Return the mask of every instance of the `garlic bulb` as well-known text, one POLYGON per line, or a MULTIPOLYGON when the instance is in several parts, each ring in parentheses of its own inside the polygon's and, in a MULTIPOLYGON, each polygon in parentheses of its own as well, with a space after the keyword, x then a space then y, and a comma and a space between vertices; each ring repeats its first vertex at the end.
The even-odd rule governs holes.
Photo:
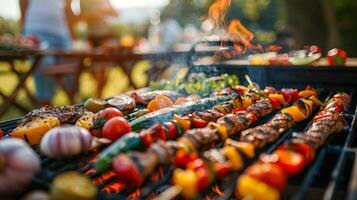
POLYGON ((38 156, 32 148, 26 143, 23 140, 15 138, 11 138, 0 141, 0 195, 8 195, 17 192, 21 191, 31 180, 35 173, 39 171, 40 167, 40 160, 38 156))
POLYGON ((92 137, 90 133, 85 129, 80 127, 74 126, 70 126, 66 127, 57 127, 52 129, 45 134, 41 141, 40 146, 40 151, 44 154, 51 158, 62 158, 75 156, 84 153, 88 152, 91 148, 92 142, 92 137))

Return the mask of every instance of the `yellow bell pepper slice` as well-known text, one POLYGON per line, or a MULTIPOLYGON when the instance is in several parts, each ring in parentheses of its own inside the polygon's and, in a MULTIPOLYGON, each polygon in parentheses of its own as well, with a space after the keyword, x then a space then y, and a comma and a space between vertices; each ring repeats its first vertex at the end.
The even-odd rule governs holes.
POLYGON ((293 116, 294 120, 294 122, 299 122, 305 120, 307 117, 305 115, 297 106, 293 105, 294 106, 291 106, 282 110, 281 109, 281 113, 288 113, 293 116))
POLYGON ((239 170, 243 168, 244 166, 244 164, 242 159, 240 155, 234 147, 231 146, 227 146, 222 149, 221 150, 222 154, 229 159, 231 166, 233 170, 239 170))
POLYGON ((187 169, 189 170, 176 169, 173 174, 173 181, 175 185, 181 188, 181 193, 185 198, 189 198, 192 199, 196 196, 197 192, 197 187, 198 178, 196 174, 193 170, 187 169))
POLYGON ((299 96, 302 97, 304 97, 315 96, 316 98, 317 94, 315 91, 311 90, 303 90, 299 92, 299 96))
POLYGON ((281 94, 269 94, 269 98, 272 98, 278 100, 281 105, 286 105, 286 103, 283 95, 281 94))
POLYGON ((324 104, 318 99, 314 96, 310 96, 309 99, 313 101, 316 105, 321 106, 324 104))
POLYGON ((189 130, 191 126, 191 121, 189 119, 185 119, 181 117, 180 116, 175 114, 173 118, 179 123, 181 124, 185 131, 189 130))
POLYGON ((243 101, 242 106, 243 108, 247 109, 253 102, 251 98, 244 97, 242 100, 243 101))
POLYGON ((14 137, 26 140, 29 144, 34 145, 35 145, 39 144, 43 136, 46 132, 52 128, 60 125, 60 122, 57 117, 51 116, 41 119, 36 119, 27 123, 24 125, 19 126, 11 133, 11 137, 14 137))
POLYGON ((247 175, 243 175, 239 177, 239 178, 236 185, 236 192, 235 194, 237 198, 250 197, 255 200, 279 200, 280 198, 280 193, 274 188, 262 182, 247 175))
POLYGON ((209 127, 213 127, 217 129, 217 130, 221 136, 222 140, 226 140, 228 137, 228 132, 226 128, 226 127, 223 126, 213 122, 209 122, 207 126, 209 127))
POLYGON ((236 141, 231 139, 227 139, 225 143, 225 146, 231 146, 235 148, 240 150, 241 151, 250 158, 253 158, 255 155, 255 147, 252 143, 236 141))
POLYGON ((89 130, 93 126, 93 122, 94 114, 90 113, 92 114, 87 114, 78 119, 75 125, 86 129, 89 130))

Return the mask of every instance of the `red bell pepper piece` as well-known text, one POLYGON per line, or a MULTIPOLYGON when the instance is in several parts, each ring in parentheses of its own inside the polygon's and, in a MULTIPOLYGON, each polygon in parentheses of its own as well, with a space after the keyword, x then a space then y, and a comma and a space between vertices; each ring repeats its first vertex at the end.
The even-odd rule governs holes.
POLYGON ((303 169, 306 164, 306 163, 305 159, 303 155, 297 152, 290 150, 283 150, 279 149, 275 151, 274 154, 277 155, 277 162, 276 162, 288 175, 295 174, 299 172, 303 169))
POLYGON ((285 144, 281 145, 278 149, 283 150, 289 150, 297 152, 303 155, 304 158, 306 163, 309 163, 314 160, 315 156, 315 151, 312 147, 311 145, 304 143, 288 143, 290 144, 285 144))
POLYGON ((199 158, 188 164, 187 168, 190 169, 194 170, 198 178, 197 187, 198 191, 201 192, 205 191, 209 186, 210 185, 213 178, 211 179, 210 175, 210 171, 209 169, 203 160, 199 158))
POLYGON ((170 122, 165 122, 164 125, 166 128, 167 138, 170 140, 176 139, 178 136, 178 131, 176 126, 173 122, 169 121, 170 122))
POLYGON ((143 142, 146 147, 150 146, 152 143, 157 141, 160 139, 165 141, 166 139, 166 134, 164 130, 164 129, 161 124, 158 123, 143 132, 140 133, 140 138, 141 138, 143 142))
POLYGON ((246 109, 242 108, 234 108, 233 110, 232 108, 232 113, 243 112, 248 112, 246 109))
POLYGON ((118 155, 113 161, 113 169, 116 173, 116 174, 119 178, 119 179, 131 184, 132 185, 137 187, 138 186, 142 184, 144 180, 143 179, 140 174, 140 172, 136 166, 128 156, 124 154, 120 154, 122 155, 118 155))
POLYGON ((198 158, 197 154, 193 153, 190 153, 190 154, 183 150, 179 150, 176 154, 174 161, 174 164, 179 167, 184 168, 186 168, 188 164, 198 158))
POLYGON ((217 177, 221 177, 225 176, 231 172, 231 167, 229 165, 220 163, 215 163, 214 166, 214 170, 217 177))
POLYGON ((205 120, 197 118, 194 118, 192 119, 194 127, 197 128, 202 128, 206 127, 207 123, 205 120))
POLYGON ((268 98, 270 99, 270 103, 272 104, 275 109, 280 109, 281 107, 281 106, 278 100, 274 98, 268 98))

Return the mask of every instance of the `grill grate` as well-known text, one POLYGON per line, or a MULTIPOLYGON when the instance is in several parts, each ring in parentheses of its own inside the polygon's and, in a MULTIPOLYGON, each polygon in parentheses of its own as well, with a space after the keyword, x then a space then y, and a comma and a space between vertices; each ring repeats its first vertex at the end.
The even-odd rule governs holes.
MULTIPOLYGON (((357 162, 356 155, 357 151, 356 128, 357 119, 355 107, 357 102, 357 97, 351 91, 352 99, 350 108, 345 114, 347 120, 350 126, 349 130, 339 134, 334 135, 318 150, 315 161, 298 175, 289 179, 289 185, 283 196, 284 199, 292 199, 297 200, 316 197, 316 198, 328 200, 331 199, 340 199, 344 198, 353 199, 357 199, 357 162)), ((93 152, 75 158, 57 161, 42 157, 42 171, 33 179, 33 183, 27 191, 38 189, 48 189, 51 181, 56 175, 68 170, 78 170, 84 173, 87 172, 89 177, 94 180, 102 176, 94 171, 89 173, 93 166, 92 160, 98 152, 93 152)), ((140 189, 140 193, 134 188, 125 188, 119 191, 103 192, 103 188, 118 181, 114 176, 97 185, 99 190, 98 199, 108 200, 117 199, 137 198, 141 199, 154 197, 170 187, 170 180, 174 167, 169 166, 163 169, 163 175, 157 180, 153 180, 149 179, 140 189)), ((233 174, 229 177, 227 177, 217 183, 218 187, 224 189, 220 195, 212 190, 200 195, 202 199, 207 196, 213 199, 219 199, 226 200, 231 199, 234 192, 235 181, 242 171, 233 174)), ((269 153, 275 150, 278 146, 291 137, 293 131, 302 131, 311 124, 311 120, 307 120, 293 127, 284 134, 276 141, 259 150, 259 154, 264 152, 269 153)), ((15 128, 18 119, 0 123, 0 128, 6 131, 9 131, 15 128)), ((324 99, 337 91, 322 91, 319 99, 324 99)), ((274 113, 257 122, 260 124, 268 120, 274 113)), ((250 160, 249 164, 255 161, 250 160)))

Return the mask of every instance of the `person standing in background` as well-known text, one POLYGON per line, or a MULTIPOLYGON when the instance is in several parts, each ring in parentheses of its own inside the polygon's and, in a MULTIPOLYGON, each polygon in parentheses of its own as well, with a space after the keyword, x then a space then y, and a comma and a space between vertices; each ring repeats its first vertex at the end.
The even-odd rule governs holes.
MULTIPOLYGON (((74 15, 71 8, 71 0, 20 0, 21 22, 22 31, 24 35, 34 35, 40 39, 40 40, 47 48, 64 50, 72 48, 72 38, 73 34, 72 23, 74 20, 74 15)), ((55 61, 54 57, 47 56, 42 59, 41 66, 34 74, 36 90, 36 94, 40 105, 49 104, 55 93, 55 81, 50 77, 43 76, 41 73, 41 67, 42 68, 49 64, 53 64, 55 61)))

